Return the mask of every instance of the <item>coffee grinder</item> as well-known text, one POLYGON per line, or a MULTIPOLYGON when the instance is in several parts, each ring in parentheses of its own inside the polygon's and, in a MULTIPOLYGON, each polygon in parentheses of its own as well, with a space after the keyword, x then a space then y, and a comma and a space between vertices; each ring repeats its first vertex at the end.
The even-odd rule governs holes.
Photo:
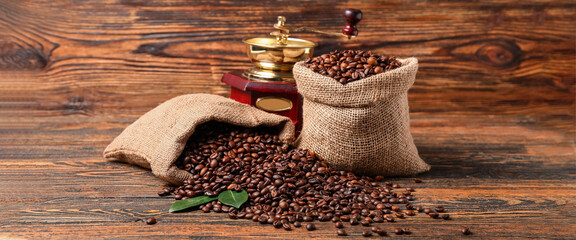
POLYGON ((231 98, 239 102, 251 105, 268 112, 288 117, 292 120, 296 127, 297 135, 302 127, 302 98, 298 93, 292 73, 292 69, 295 63, 312 57, 316 43, 311 41, 290 37, 290 33, 307 31, 334 36, 350 38, 357 36, 358 32, 356 25, 362 18, 362 12, 357 9, 346 9, 342 16, 347 23, 340 33, 324 31, 308 27, 292 27, 286 26, 286 18, 278 15, 277 22, 273 26, 276 30, 269 34, 274 37, 264 37, 248 38, 243 40, 246 46, 247 55, 254 66, 244 71, 234 71, 224 74, 221 81, 231 86, 231 98))

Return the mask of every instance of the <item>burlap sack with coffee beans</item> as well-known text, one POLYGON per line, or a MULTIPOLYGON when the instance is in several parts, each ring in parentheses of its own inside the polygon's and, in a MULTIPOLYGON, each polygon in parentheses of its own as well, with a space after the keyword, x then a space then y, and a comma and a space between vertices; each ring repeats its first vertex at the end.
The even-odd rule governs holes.
POLYGON ((303 110, 303 128, 296 142, 297 147, 315 151, 337 169, 351 171, 357 174, 391 176, 402 176, 411 175, 427 171, 431 168, 419 156, 410 131, 407 92, 414 82, 419 63, 415 57, 401 60, 402 66, 398 68, 353 82, 342 84, 330 77, 319 74, 304 66, 304 62, 298 62, 295 66, 293 71, 299 93, 304 97, 303 110))
POLYGON ((282 142, 286 143, 286 147, 294 141, 294 125, 289 118, 265 112, 258 109, 221 96, 206 94, 188 94, 170 99, 142 116, 128 127, 108 145, 104 152, 104 157, 109 160, 116 160, 133 164, 146 168, 151 169, 153 174, 162 179, 171 183, 181 185, 185 179, 192 179, 192 174, 176 167, 175 162, 183 150, 189 138, 198 126, 209 121, 217 121, 239 126, 250 127, 265 126, 278 127, 279 137, 282 142))

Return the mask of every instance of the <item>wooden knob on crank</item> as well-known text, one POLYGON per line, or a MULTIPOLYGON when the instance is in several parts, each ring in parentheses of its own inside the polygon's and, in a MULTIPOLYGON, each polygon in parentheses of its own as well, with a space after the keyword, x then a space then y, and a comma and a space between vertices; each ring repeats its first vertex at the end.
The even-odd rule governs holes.
POLYGON ((352 36, 357 36, 358 34, 358 30, 356 26, 357 23, 361 21, 362 17, 362 11, 358 9, 354 9, 348 8, 350 9, 345 9, 345 10, 342 16, 346 22, 346 26, 342 29, 342 33, 349 36, 349 38, 352 36))

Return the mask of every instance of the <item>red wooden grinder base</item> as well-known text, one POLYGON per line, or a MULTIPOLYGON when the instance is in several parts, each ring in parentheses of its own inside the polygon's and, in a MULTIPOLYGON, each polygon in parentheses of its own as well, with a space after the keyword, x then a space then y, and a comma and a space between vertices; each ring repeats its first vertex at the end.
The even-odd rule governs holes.
POLYGON ((292 120, 296 128, 296 135, 298 135, 302 126, 302 97, 297 91, 296 84, 287 82, 255 81, 248 80, 243 76, 242 71, 234 71, 229 73, 224 74, 221 81, 231 86, 231 92, 230 97, 236 101, 254 106, 268 112, 288 117, 292 120), (270 111, 259 106, 256 103, 261 100, 267 98, 286 99, 290 101, 292 106, 290 109, 281 111, 270 111))

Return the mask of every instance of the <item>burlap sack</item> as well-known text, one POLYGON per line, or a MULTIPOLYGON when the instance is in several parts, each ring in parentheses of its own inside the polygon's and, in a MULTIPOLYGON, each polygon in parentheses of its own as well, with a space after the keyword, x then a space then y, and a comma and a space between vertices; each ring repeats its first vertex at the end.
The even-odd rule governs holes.
POLYGON ((167 101, 145 114, 123 131, 104 151, 104 158, 111 160, 117 160, 141 166, 152 170, 153 174, 166 181, 176 184, 182 184, 184 180, 191 179, 192 174, 177 168, 174 163, 182 152, 188 139, 194 132, 197 126, 210 121, 217 121, 229 123, 233 125, 248 127, 267 126, 279 126, 279 139, 286 144, 286 148, 294 139, 294 126, 289 118, 265 112, 258 109, 221 96, 206 94, 191 94, 177 97, 167 101))
POLYGON ((304 97, 303 110, 303 127, 300 135, 296 142, 297 147, 315 151, 326 160, 331 163, 334 168, 367 175, 398 176, 412 175, 426 171, 430 168, 419 156, 410 132, 407 92, 414 82, 418 66, 417 58, 408 58, 401 61, 402 67, 343 85, 332 78, 314 72, 301 62, 296 64, 293 71, 299 93, 304 97))

